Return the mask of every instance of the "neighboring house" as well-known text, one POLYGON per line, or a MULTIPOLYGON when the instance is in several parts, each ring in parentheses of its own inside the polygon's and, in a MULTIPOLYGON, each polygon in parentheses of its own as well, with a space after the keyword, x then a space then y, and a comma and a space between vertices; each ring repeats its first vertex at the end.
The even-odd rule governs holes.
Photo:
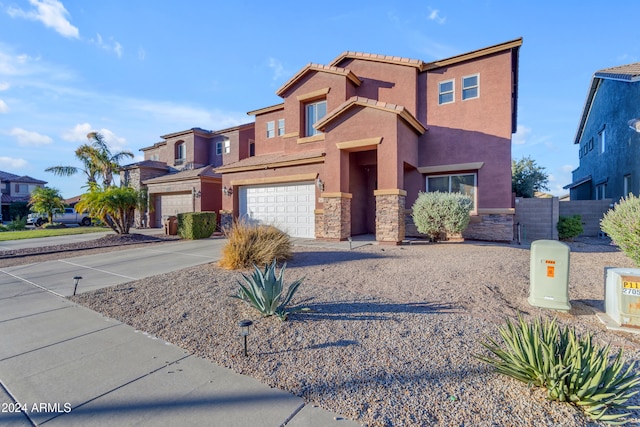
POLYGON ((33 178, 29 176, 21 176, 6 172, 0 170, 1 211, 3 221, 9 221, 14 219, 10 217, 10 205, 15 202, 21 202, 25 203, 29 201, 30 196, 33 190, 38 187, 43 187, 47 182, 33 178))
POLYGON ((249 156, 254 136, 253 123, 217 131, 210 131, 199 128, 195 128, 162 136, 163 140, 149 147, 140 149, 144 154, 144 161, 121 167, 120 174, 121 182, 138 190, 146 191, 149 199, 147 212, 136 212, 136 226, 161 227, 166 218, 183 212, 219 211, 221 207, 221 177, 212 170, 216 167, 249 156))
POLYGON ((464 236, 471 239, 511 241, 513 236, 513 214, 511 183, 511 138, 516 128, 519 50, 522 38, 434 62, 365 53, 344 52, 328 65, 310 64, 300 70, 275 93, 283 99, 282 103, 249 112, 255 119, 255 155, 215 169, 222 174, 223 191, 221 220, 224 226, 237 216, 278 226, 296 237, 344 240, 353 235, 373 233, 379 242, 398 244, 409 234, 417 235, 409 211, 420 191, 461 191, 473 198, 472 221, 464 236))
POLYGON ((597 71, 593 76, 574 142, 579 148, 579 167, 572 172, 572 183, 563 188, 570 189, 570 200, 599 200, 609 198, 615 201, 632 193, 638 197, 640 192, 640 62, 597 71))

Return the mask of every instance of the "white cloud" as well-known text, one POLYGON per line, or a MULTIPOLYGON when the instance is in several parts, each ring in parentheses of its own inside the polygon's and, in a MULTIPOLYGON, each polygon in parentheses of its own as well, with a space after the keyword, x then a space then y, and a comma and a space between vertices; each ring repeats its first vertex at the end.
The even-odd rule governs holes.
POLYGON ((45 135, 40 134, 36 132, 29 131, 19 128, 13 128, 8 134, 17 138, 18 145, 28 147, 37 147, 50 144, 54 141, 51 138, 45 135))
POLYGON ((0 101, 0 113, 7 113, 9 110, 9 108, 7 104, 1 98, 0 101))
POLYGON ((4 168, 11 169, 19 169, 24 167, 27 165, 27 161, 21 158, 13 158, 4 156, 0 156, 0 166, 4 168))
POLYGON ((517 131, 512 137, 512 143, 516 145, 522 145, 526 143, 528 138, 531 133, 531 129, 526 127, 523 125, 518 124, 517 127, 517 131))
POLYGON ((275 81, 280 79, 285 75, 285 71, 281 61, 278 60, 272 57, 271 56, 268 60, 268 67, 272 69, 273 73, 272 79, 275 81))
POLYGON ((0 82, 0 91, 4 91, 9 89, 10 88, 10 84, 6 82, 0 82))
POLYGON ((437 23, 443 25, 446 21, 446 17, 444 17, 440 15, 440 10, 436 9, 429 8, 430 13, 429 14, 428 19, 437 22, 437 23))
POLYGON ((120 58, 121 58, 123 50, 122 46, 119 42, 115 41, 113 37, 110 37, 108 41, 105 41, 101 35, 101 34, 97 33, 95 39, 90 39, 89 42, 96 45, 101 48, 109 52, 113 52, 120 58))
POLYGON ((94 128, 88 123, 81 123, 83 124, 78 124, 73 128, 62 135, 62 138, 67 141, 72 142, 89 143, 87 136, 90 132, 99 132, 103 137, 110 149, 115 152, 124 150, 127 145, 127 142, 125 138, 118 136, 110 130, 104 128, 99 130, 94 128))
POLYGON ((7 8, 7 13, 13 18, 17 17, 42 22, 45 26, 53 29, 64 37, 73 38, 79 38, 79 30, 68 21, 67 17, 69 14, 62 3, 57 0, 29 0, 30 4, 35 7, 35 10, 25 11, 19 8, 11 7, 7 8))
POLYGON ((566 173, 570 173, 576 168, 572 165, 562 165, 560 169, 561 171, 566 173))

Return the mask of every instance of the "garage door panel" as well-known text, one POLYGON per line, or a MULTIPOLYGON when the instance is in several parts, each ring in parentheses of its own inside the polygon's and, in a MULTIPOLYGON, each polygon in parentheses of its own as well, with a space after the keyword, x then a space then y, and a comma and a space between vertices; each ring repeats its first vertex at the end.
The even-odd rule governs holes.
POLYGON ((241 187, 239 192, 240 204, 240 214, 251 222, 273 225, 285 231, 294 237, 315 237, 315 221, 313 213, 315 206, 315 187, 313 182, 276 185, 262 185, 241 187))

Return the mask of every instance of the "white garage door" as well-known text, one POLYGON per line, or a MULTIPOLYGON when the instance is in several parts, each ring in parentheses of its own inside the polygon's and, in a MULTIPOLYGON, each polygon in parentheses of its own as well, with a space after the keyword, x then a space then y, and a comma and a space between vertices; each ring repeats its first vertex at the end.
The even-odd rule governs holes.
POLYGON ((158 195, 156 199, 156 209, 157 211, 155 217, 157 222, 156 227, 163 227, 163 221, 168 217, 177 215, 178 213, 191 212, 193 211, 193 205, 192 194, 190 193, 166 194, 158 195))
POLYGON ((315 230, 314 212, 315 204, 315 185, 311 182, 299 182, 277 185, 261 185, 240 187, 239 197, 240 215, 245 218, 264 224, 273 225, 294 237, 315 238, 315 230))

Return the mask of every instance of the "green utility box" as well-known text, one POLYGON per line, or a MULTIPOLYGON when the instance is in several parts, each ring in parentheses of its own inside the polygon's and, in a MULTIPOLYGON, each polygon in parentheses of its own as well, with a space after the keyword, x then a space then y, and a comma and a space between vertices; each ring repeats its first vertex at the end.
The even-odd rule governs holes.
POLYGON ((567 311, 571 309, 568 296, 570 248, 567 244, 553 240, 539 240, 532 242, 530 252, 530 293, 528 301, 531 305, 556 310, 567 311))

